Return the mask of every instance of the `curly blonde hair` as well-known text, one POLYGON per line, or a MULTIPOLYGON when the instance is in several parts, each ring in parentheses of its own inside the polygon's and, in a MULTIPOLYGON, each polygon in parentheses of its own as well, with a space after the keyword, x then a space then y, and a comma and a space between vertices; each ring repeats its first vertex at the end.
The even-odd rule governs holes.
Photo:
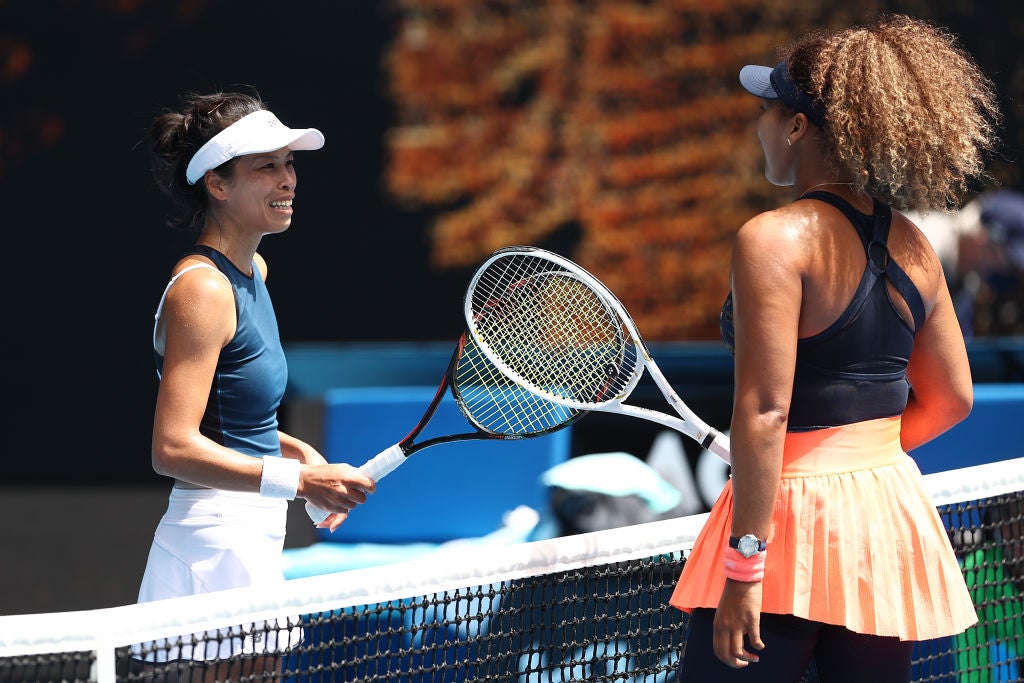
POLYGON ((886 15, 871 24, 830 33, 817 31, 793 43, 786 54, 795 83, 823 105, 827 122, 824 131, 826 154, 831 164, 851 175, 859 189, 864 189, 900 209, 952 209, 958 207, 972 180, 987 179, 985 164, 998 143, 999 108, 993 86, 951 34, 927 22, 901 15, 886 15))

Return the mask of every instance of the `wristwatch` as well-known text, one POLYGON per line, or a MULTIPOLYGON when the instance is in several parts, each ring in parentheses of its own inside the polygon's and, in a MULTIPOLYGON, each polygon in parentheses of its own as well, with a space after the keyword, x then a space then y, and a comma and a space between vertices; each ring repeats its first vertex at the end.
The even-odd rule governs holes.
POLYGON ((730 547, 735 548, 744 558, 749 558, 758 553, 765 551, 767 547, 767 542, 759 539, 754 534, 747 534, 741 537, 730 537, 729 542, 730 547))

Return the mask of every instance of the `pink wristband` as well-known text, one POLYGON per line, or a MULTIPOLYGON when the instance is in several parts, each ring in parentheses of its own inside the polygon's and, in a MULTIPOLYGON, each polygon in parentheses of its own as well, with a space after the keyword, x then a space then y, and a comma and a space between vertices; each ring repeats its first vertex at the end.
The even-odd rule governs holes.
POLYGON ((723 559, 724 573, 726 578, 741 582, 750 583, 758 582, 763 579, 765 562, 767 551, 759 552, 749 558, 744 557, 738 550, 730 547, 725 550, 723 559))

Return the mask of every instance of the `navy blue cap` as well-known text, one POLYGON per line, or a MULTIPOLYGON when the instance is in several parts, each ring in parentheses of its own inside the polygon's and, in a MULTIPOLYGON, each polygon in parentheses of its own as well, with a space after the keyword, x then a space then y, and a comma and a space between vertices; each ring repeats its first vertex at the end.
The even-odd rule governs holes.
POLYGON ((805 114, 810 121, 819 127, 824 127, 825 123, 824 113, 820 106, 798 88, 790 75, 787 62, 783 61, 773 68, 764 66, 748 65, 742 68, 739 75, 740 84, 751 94, 763 99, 780 100, 792 109, 805 114))

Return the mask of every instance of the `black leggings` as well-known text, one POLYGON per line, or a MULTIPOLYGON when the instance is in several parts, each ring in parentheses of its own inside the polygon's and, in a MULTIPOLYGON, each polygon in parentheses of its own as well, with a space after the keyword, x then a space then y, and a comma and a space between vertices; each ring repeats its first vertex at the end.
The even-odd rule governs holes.
POLYGON ((732 669, 716 658, 713 649, 713 625, 715 609, 697 609, 692 612, 688 623, 683 656, 679 666, 677 683, 728 683, 732 681, 769 681, 773 683, 799 683, 813 659, 819 683, 909 683, 914 643, 893 638, 855 633, 845 628, 809 621, 790 615, 761 614, 760 633, 766 648, 759 652, 760 661, 741 669, 732 669))

